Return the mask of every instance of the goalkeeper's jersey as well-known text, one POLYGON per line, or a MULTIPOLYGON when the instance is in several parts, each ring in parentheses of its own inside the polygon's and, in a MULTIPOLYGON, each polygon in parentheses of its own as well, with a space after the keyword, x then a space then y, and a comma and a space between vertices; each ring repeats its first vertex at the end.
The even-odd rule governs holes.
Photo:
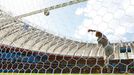
POLYGON ((106 36, 102 34, 102 37, 101 37, 97 39, 98 43, 99 44, 103 46, 104 47, 106 47, 109 43, 109 42, 106 36))

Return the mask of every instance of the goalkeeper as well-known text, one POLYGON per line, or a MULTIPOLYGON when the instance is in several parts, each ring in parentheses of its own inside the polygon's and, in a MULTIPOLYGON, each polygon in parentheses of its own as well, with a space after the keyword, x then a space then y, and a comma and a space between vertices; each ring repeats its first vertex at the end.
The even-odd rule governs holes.
POLYGON ((114 59, 113 48, 111 44, 110 46, 110 43, 105 35, 103 34, 99 31, 94 30, 90 29, 89 28, 88 32, 96 32, 96 36, 98 39, 97 40, 99 45, 102 45, 103 49, 104 47, 105 52, 106 60, 105 58, 105 63, 109 64, 107 63, 109 63, 108 60, 110 60, 114 59))

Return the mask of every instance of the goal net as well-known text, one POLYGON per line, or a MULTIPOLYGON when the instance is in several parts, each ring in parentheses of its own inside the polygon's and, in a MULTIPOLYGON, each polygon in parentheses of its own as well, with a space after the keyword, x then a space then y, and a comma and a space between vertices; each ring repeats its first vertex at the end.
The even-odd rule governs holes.
MULTIPOLYGON (((85 42, 73 40, 66 37, 61 37, 58 35, 53 34, 36 28, 24 22, 20 19, 17 20, 15 19, 4 11, 0 9, 0 73, 5 73, 14 74, 16 73, 26 75, 24 74, 28 73, 32 74, 37 73, 38 75, 43 74, 82 74, 113 74, 128 73, 133 74, 134 72, 134 50, 133 33, 134 21, 133 23, 134 14, 133 16, 134 10, 134 1, 132 0, 89 0, 86 7, 85 8, 81 8, 76 11, 76 14, 79 15, 83 14, 87 17, 82 24, 76 31, 76 37, 87 36, 85 36, 85 30, 87 33, 87 28, 85 27, 89 27, 92 29, 98 30, 107 35, 108 38, 110 42, 111 43, 106 46, 98 45, 99 44, 91 41, 94 40, 97 42, 97 38, 91 39, 90 38, 89 42, 85 42), (107 56, 106 50, 111 50, 108 47, 112 48, 113 52, 107 57, 106 54, 107 56), (114 56, 112 59, 110 57, 114 56)), ((93 36, 95 35, 93 35, 89 33, 88 38, 93 36)))

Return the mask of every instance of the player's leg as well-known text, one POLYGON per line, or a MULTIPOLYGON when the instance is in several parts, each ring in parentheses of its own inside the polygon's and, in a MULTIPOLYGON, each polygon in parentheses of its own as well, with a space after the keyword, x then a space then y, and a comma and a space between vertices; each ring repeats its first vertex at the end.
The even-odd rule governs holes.
POLYGON ((105 62, 106 70, 107 68, 107 73, 110 73, 111 72, 109 66, 109 59, 107 55, 106 57, 105 62))
POLYGON ((107 58, 107 59, 112 60, 114 59, 114 50, 112 46, 111 45, 107 45, 109 46, 105 47, 105 54, 107 58))
POLYGON ((107 45, 109 46, 105 47, 105 53, 106 57, 105 62, 108 74, 110 72, 111 72, 110 68, 108 67, 109 61, 109 60, 113 60, 114 58, 113 51, 113 47, 111 45, 107 45))
POLYGON ((105 63, 104 63, 106 67, 108 74, 109 72, 109 66, 108 68, 109 61, 108 56, 109 58, 109 53, 107 49, 105 47, 105 63))

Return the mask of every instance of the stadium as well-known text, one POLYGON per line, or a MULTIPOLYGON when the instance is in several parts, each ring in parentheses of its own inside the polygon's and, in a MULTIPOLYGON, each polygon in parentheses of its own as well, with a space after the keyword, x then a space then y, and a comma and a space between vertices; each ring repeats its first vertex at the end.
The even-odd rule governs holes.
POLYGON ((48 16, 52 14, 49 11, 60 8, 87 1, 89 0, 75 0, 69 2, 53 6, 51 6, 47 8, 35 11, 17 16, 13 16, 4 10, 0 8, 0 73, 4 75, 4 74, 8 75, 12 74, 13 75, 17 73, 18 75, 21 74, 25 75, 26 74, 39 74, 37 75, 44 74, 48 75, 51 74, 70 74, 79 74, 81 75, 86 74, 90 75, 91 74, 121 74, 126 74, 127 72, 127 75, 132 74, 134 73, 134 42, 120 42, 112 43, 112 45, 114 49, 114 53, 115 57, 113 60, 109 60, 109 64, 107 65, 105 63, 105 57, 104 48, 96 43, 80 41, 71 39, 66 37, 59 36, 49 32, 50 31, 45 31, 35 27, 32 24, 30 25, 23 21, 21 18, 33 15, 39 13, 44 12, 44 16, 48 16))

